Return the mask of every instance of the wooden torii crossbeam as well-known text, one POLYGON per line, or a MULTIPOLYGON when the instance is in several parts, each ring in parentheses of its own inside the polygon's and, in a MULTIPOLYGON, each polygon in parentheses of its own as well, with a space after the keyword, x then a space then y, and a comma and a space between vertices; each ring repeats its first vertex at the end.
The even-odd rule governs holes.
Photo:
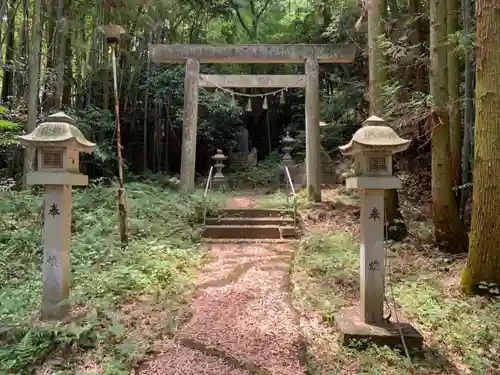
POLYGON ((152 61, 158 63, 181 63, 190 58, 195 59, 203 63, 304 63, 305 60, 310 58, 315 59, 322 63, 348 63, 353 61, 356 49, 352 46, 348 45, 312 44, 260 44, 215 46, 211 45, 190 45, 174 44, 170 45, 150 44, 149 50, 152 61))
POLYGON ((222 46, 204 45, 171 45, 149 44, 149 50, 152 61, 158 63, 179 63, 186 62, 185 79, 184 116, 181 162, 181 188, 185 191, 193 191, 195 186, 195 174, 198 96, 198 87, 216 87, 215 83, 222 87, 305 87, 306 127, 306 165, 307 183, 310 199, 319 202, 321 198, 320 149, 319 63, 348 63, 354 61, 356 50, 355 46, 349 45, 291 44, 227 45, 222 46), (207 63, 305 63, 305 76, 268 75, 258 76, 235 75, 219 76, 209 75, 199 76, 200 62, 207 63))

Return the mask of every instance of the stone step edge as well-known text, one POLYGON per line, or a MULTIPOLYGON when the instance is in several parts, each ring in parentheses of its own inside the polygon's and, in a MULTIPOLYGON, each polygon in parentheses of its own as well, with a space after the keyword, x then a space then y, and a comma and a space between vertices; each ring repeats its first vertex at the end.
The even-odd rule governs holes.
POLYGON ((264 221, 272 221, 281 222, 279 221, 288 222, 293 222, 293 218, 291 217, 242 217, 220 216, 207 216, 206 220, 225 220, 225 221, 229 220, 233 220, 237 222, 240 221, 257 221, 255 222, 264 221))
POLYGON ((298 229, 298 228, 294 226, 282 225, 277 225, 272 224, 268 225, 206 225, 203 229, 212 228, 225 229, 238 228, 242 228, 263 229, 270 229, 268 228, 277 229, 282 229, 287 230, 298 229))
POLYGON ((241 238, 235 239, 213 238, 202 238, 202 243, 216 244, 221 243, 219 244, 238 243, 238 244, 245 243, 290 243, 297 242, 299 238, 276 239, 263 239, 241 238))

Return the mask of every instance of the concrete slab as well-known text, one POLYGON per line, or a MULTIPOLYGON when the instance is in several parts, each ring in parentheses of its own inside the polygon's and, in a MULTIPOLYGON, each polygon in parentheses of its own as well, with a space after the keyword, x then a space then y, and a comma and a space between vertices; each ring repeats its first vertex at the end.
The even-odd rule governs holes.
POLYGON ((421 348, 423 344, 423 337, 419 331, 415 329, 412 325, 406 322, 394 323, 396 322, 376 324, 370 324, 364 323, 358 309, 345 309, 334 315, 335 324, 340 333, 340 339, 343 345, 350 345, 355 341, 366 340, 377 345, 386 345, 390 347, 402 347, 400 330, 397 328, 400 327, 407 347, 417 349, 421 348))

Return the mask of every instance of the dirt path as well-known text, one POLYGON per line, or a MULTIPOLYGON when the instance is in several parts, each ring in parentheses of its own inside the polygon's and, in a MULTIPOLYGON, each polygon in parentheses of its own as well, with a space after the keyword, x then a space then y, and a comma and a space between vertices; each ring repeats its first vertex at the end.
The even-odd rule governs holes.
MULTIPOLYGON (((286 244, 245 243, 236 244, 213 244, 209 256, 210 261, 201 269, 197 278, 197 292, 191 307, 191 319, 175 333, 173 339, 165 343, 161 354, 141 367, 139 374, 200 375, 305 375, 305 348, 301 337, 298 317, 291 306, 289 276, 293 252, 290 246, 286 244)), ((229 208, 245 208, 251 204, 251 198, 236 197, 230 199, 229 208)))
POLYGON ((254 204, 254 198, 256 198, 249 195, 245 195, 247 196, 237 196, 228 198, 226 202, 226 208, 236 209, 241 208, 249 208, 253 206, 254 204))

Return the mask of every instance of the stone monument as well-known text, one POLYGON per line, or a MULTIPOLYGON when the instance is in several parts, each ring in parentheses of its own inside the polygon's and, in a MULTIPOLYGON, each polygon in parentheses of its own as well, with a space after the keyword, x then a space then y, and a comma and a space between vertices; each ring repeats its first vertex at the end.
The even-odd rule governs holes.
POLYGON ((88 184, 88 176, 79 173, 79 152, 91 153, 95 145, 87 140, 75 125, 75 120, 61 112, 48 117, 47 121, 37 126, 32 133, 19 137, 20 143, 26 147, 32 147, 38 149, 37 166, 37 171, 27 173, 27 185, 45 185, 44 230, 43 237, 44 241, 43 258, 43 288, 41 314, 41 318, 45 320, 55 320, 64 318, 69 312, 69 290, 71 225, 72 186, 84 186, 88 184))
POLYGON ((240 126, 236 134, 237 144, 234 151, 230 152, 230 159, 231 167, 238 169, 247 167, 248 159, 250 150, 249 147, 249 132, 244 126, 240 126))
POLYGON ((215 162, 214 166, 216 170, 216 172, 213 178, 213 180, 212 187, 217 188, 221 186, 226 186, 226 179, 222 172, 224 165, 223 161, 227 159, 227 156, 224 155, 222 150, 218 149, 215 155, 211 157, 215 162))
POLYGON ((360 240, 360 293, 361 299, 360 308, 347 310, 341 312, 335 316, 335 321, 341 333, 343 343, 347 344, 354 340, 368 339, 380 345, 401 345, 401 334, 404 338, 406 346, 421 347, 423 339, 421 334, 408 323, 396 322, 389 322, 384 317, 385 258, 384 239, 384 190, 401 188, 401 183, 398 178, 392 175, 392 154, 401 152, 407 149, 411 141, 400 138, 393 129, 388 126, 385 121, 372 115, 354 135, 349 143, 339 148, 344 155, 354 155, 354 175, 346 179, 346 188, 361 189, 360 240))

